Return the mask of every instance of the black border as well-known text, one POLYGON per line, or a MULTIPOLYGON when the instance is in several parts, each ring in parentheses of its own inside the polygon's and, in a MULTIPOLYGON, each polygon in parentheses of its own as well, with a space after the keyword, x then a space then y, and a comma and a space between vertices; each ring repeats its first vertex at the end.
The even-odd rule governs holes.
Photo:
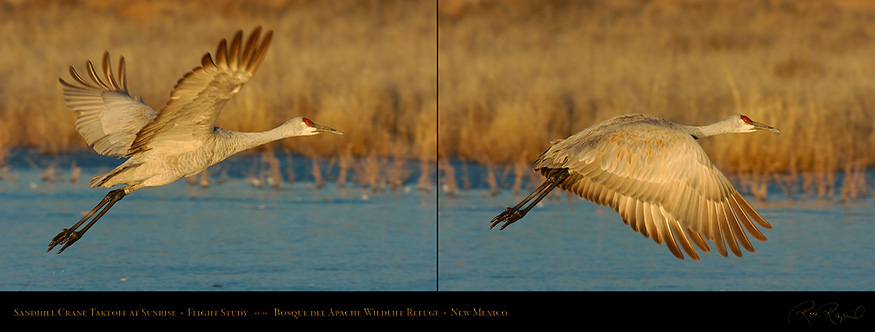
POLYGON ((498 323, 532 322, 537 323, 575 322, 588 326, 634 326, 719 327, 830 327, 857 328, 875 326, 875 311, 865 312, 875 306, 875 296, 869 292, 447 292, 434 292, 62 292, 4 292, 4 319, 11 322, 46 322, 68 324, 87 321, 92 322, 132 323, 145 322, 179 323, 188 322, 225 324, 230 323, 273 322, 298 323, 351 322, 410 322, 426 324, 433 322, 498 323), (139 311, 141 316, 101 317, 90 315, 91 308, 108 311, 139 311), (360 314, 365 307, 378 311, 379 316, 330 316, 330 311, 360 314), (60 309, 87 313, 79 317, 61 317, 60 309), (143 308, 152 314, 174 312, 174 316, 142 316, 143 308))

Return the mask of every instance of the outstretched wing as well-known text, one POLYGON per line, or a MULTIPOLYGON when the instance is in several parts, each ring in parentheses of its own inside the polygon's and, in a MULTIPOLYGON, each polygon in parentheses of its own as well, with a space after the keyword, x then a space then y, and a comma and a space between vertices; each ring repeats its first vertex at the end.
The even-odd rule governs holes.
POLYGON ((720 255, 727 256, 726 244, 736 256, 741 256, 738 243, 749 252, 754 250, 742 228, 760 241, 767 240, 751 221, 765 228, 772 228, 736 190, 727 179, 710 161, 703 149, 690 135, 661 126, 641 122, 615 126, 611 130, 583 132, 555 143, 535 162, 535 169, 546 174, 566 167, 571 175, 559 186, 588 200, 612 207, 635 230, 659 243, 665 242, 671 252, 678 258, 684 258, 681 249, 696 261, 700 258, 691 243, 705 252, 711 252, 703 237, 714 242, 720 255))
POLYGON ((262 41, 260 26, 251 33, 244 47, 242 43, 242 30, 238 30, 230 44, 224 38, 219 44, 214 58, 208 53, 203 56, 200 67, 195 68, 179 81, 171 94, 171 100, 161 111, 155 120, 151 122, 139 132, 130 149, 129 155, 159 147, 168 147, 178 152, 189 149, 194 149, 212 133, 216 119, 220 111, 227 101, 239 91, 243 84, 250 80, 264 58, 272 38, 272 31, 268 32, 262 41))
POLYGON ((139 131, 154 119, 158 113, 149 106, 144 104, 140 98, 131 96, 127 90, 124 58, 120 57, 118 72, 118 82, 112 73, 109 53, 105 52, 103 59, 103 71, 105 83, 98 75, 91 62, 87 62, 87 72, 94 85, 81 77, 74 68, 70 66, 70 73, 76 84, 72 84, 60 79, 64 92, 66 105, 76 113, 76 129, 94 149, 98 154, 114 156, 126 156, 139 131))

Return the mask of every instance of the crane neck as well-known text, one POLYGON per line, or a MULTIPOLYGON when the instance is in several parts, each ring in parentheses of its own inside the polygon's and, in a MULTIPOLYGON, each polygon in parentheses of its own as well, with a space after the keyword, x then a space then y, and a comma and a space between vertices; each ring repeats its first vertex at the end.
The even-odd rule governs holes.
POLYGON ((217 149, 215 151, 225 155, 227 157, 242 151, 252 148, 274 141, 289 137, 281 126, 264 132, 239 132, 217 127, 214 130, 214 135, 216 142, 217 149))
POLYGON ((725 121, 721 121, 711 124, 702 126, 698 126, 680 125, 684 131, 688 132, 694 139, 698 139, 712 136, 731 133, 736 132, 730 128, 725 121))

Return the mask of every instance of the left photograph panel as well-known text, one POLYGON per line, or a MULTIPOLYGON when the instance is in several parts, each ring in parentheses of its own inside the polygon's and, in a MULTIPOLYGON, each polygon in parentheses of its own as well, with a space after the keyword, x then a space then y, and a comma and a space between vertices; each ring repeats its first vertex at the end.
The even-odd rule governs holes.
POLYGON ((437 291, 437 136, 437 26, 434 0, 326 1, 3 1, 0 43, 5 50, 0 69, 0 145, 0 221, 5 229, 0 246, 0 291, 437 291))

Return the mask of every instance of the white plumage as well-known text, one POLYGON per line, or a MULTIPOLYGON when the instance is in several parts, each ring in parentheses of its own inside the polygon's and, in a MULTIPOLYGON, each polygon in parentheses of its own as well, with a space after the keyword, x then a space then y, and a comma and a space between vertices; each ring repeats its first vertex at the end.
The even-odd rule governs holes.
POLYGON ((272 30, 261 39, 261 27, 252 32, 244 46, 242 30, 236 33, 230 44, 224 38, 219 44, 214 58, 208 53, 203 56, 201 65, 185 75, 177 84, 167 105, 159 113, 128 93, 124 57, 119 60, 118 79, 113 75, 108 51, 103 57, 102 80, 89 60, 86 70, 91 82, 83 78, 70 66, 70 73, 76 84, 70 84, 61 79, 67 106, 76 113, 76 129, 99 154, 112 156, 127 157, 127 161, 109 172, 95 176, 91 181, 92 187, 111 187, 122 184, 126 186, 109 192, 101 202, 72 227, 61 232, 50 242, 48 251, 63 243, 59 253, 75 242, 116 202, 132 192, 141 188, 166 185, 184 177, 196 174, 238 152, 283 138, 327 133, 342 134, 340 131, 314 123, 307 118, 297 117, 272 130, 255 133, 236 132, 214 126, 220 110, 251 78, 265 57, 272 38, 272 30), (75 230, 99 210, 98 214, 80 231, 75 230))
POLYGON ((711 251, 704 239, 712 241, 721 255, 727 256, 726 246, 736 255, 741 256, 739 245, 750 252, 754 251, 744 231, 760 241, 767 240, 754 224, 767 228, 772 228, 735 189, 727 179, 710 161, 696 139, 720 134, 749 132, 763 130, 779 132, 776 128, 755 122, 743 115, 733 115, 719 122, 705 126, 691 126, 681 125, 656 116, 641 114, 629 114, 615 117, 586 129, 565 139, 556 141, 534 162, 534 170, 547 177, 545 183, 515 207, 509 209, 492 219, 492 227, 504 221, 501 229, 520 219, 539 201, 557 186, 591 201, 611 207, 619 213, 623 221, 635 230, 659 243, 665 242, 672 254, 683 260, 683 252, 698 261, 699 257, 693 245, 705 252, 711 251), (527 208, 522 207, 534 198, 527 208))

